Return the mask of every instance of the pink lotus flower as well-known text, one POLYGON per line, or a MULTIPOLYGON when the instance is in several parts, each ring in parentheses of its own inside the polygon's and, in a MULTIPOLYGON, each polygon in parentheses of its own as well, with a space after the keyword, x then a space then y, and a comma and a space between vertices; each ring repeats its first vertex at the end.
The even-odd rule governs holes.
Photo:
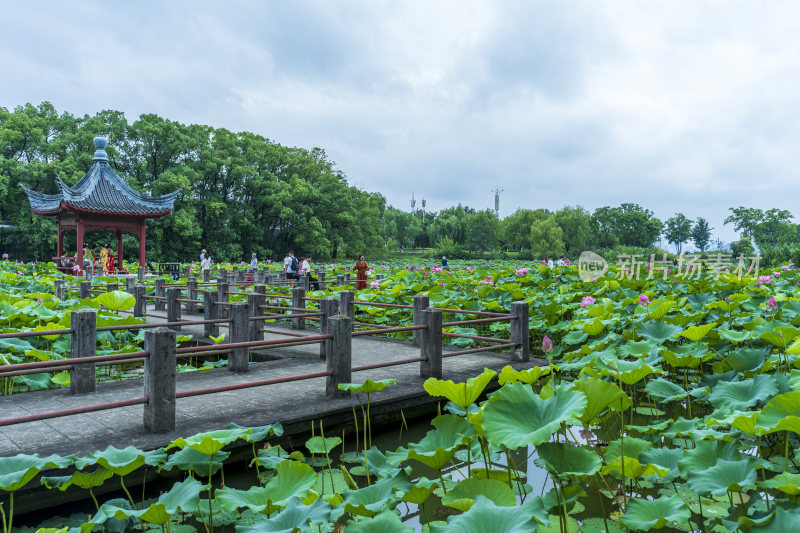
POLYGON ((774 297, 775 296, 771 296, 767 303, 767 306, 772 309, 774 309, 777 307, 777 303, 774 297))
POLYGON ((271 264, 272 262, 272 260, 270 259, 268 259, 266 260, 267 264, 271 264))
POLYGON ((470 267, 467 267, 466 270, 468 274, 471 274, 472 270, 470 267))
POLYGON ((489 274, 487 274, 487 280, 491 280, 493 279, 491 275, 489 274))
POLYGON ((9 257, 8 253, 3 253, 2 255, 2 259, 6 260, 10 258, 9 257))
POLYGON ((644 306, 648 305, 650 300, 649 301, 649 297, 645 294, 640 294, 638 299, 640 304, 644 306))
POLYGON ((755 285, 756 289, 757 288, 761 286, 761 282, 756 282, 755 285))
POLYGON ((528 270, 527 268, 520 268, 515 271, 515 274, 518 276, 524 276, 527 274, 528 270))
POLYGON ((596 299, 591 296, 586 296, 584 297, 583 297, 580 305, 581 305, 582 308, 588 307, 586 306, 596 303, 596 299))
POLYGON ((769 283, 771 280, 772 282, 772 276, 768 275, 762 275, 764 276, 759 276, 759 280, 762 284, 769 283))
POLYGON ((441 282, 440 281, 439 286, 444 287, 446 286, 445 283, 441 282))
POLYGON ((541 260, 541 265, 546 265, 546 263, 547 265, 546 260, 541 260))
POLYGON ((19 275, 23 275, 23 272, 18 270, 17 273, 19 275))
POLYGON ((572 262, 568 259, 565 259, 564 261, 566 265, 570 265, 571 263, 572 262))
POLYGON ((37 304, 40 305, 42 305, 43 301, 41 296, 39 296, 37 300, 37 304))
POLYGON ((373 289, 379 289, 380 287, 380 283, 376 281, 374 281, 370 283, 370 288, 373 289))
POLYGON ((552 342, 547 335, 545 335, 542 341, 542 349, 545 354, 549 354, 553 350, 553 346, 552 342))

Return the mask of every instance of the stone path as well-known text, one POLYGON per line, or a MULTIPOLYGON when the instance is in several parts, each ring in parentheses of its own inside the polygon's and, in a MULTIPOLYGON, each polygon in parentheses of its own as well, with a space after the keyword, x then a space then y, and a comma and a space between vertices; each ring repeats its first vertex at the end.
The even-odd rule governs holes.
MULTIPOLYGON (((83 454, 112 445, 119 447, 133 445, 143 449, 152 449, 166 445, 174 438, 225 427, 230 421, 244 426, 259 425, 280 421, 288 434, 309 431, 311 421, 322 420, 327 427, 352 420, 352 407, 357 404, 356 398, 332 399, 325 396, 325 377, 306 380, 177 399, 176 431, 162 434, 146 433, 143 428, 143 407, 139 405, 22 424, 0 428, 0 456, 10 456, 18 453, 61 454, 83 454)), ((235 374, 223 368, 177 374, 177 392, 325 371, 325 362, 319 359, 319 345, 311 345, 271 349, 267 361, 251 363, 249 373, 235 374)), ((143 396, 143 380, 135 379, 99 384, 95 393, 75 396, 65 389, 18 394, 0 398, 0 419, 135 398, 143 396)), ((398 383, 372 396, 372 418, 401 409, 412 409, 435 401, 424 392, 419 374, 419 362, 396 366, 353 373, 353 382, 363 382, 366 378, 377 379, 396 378, 398 383)), ((352 366, 419 357, 419 349, 406 342, 363 336, 353 338, 352 366)), ((482 352, 443 359, 443 378, 461 382, 479 373, 486 367, 498 370, 510 362, 508 354, 482 352)), ((181 334, 193 334, 197 340, 202 337, 202 326, 183 327, 181 334)), ((533 359, 529 362, 513 364, 516 369, 544 363, 533 359)), ((184 313, 183 319, 203 318, 201 314, 189 316, 184 313)), ((307 335, 318 334, 318 330, 311 329, 301 332, 307 335)), ((283 338, 278 334, 267 333, 264 338, 283 338)), ((160 318, 149 317, 148 321, 163 322, 160 318)), ((281 330, 280 326, 269 325, 270 329, 281 330)))

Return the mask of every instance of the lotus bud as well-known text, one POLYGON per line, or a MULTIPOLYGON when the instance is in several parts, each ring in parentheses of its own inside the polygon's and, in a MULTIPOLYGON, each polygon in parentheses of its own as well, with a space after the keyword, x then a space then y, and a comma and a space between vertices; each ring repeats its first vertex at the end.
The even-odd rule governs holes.
POLYGON ((775 296, 771 296, 767 303, 767 306, 772 309, 776 308, 777 307, 777 303, 774 297, 775 296))
POLYGON ((545 354, 549 354, 553 349, 553 344, 552 342, 547 335, 545 335, 542 341, 542 349, 545 354))

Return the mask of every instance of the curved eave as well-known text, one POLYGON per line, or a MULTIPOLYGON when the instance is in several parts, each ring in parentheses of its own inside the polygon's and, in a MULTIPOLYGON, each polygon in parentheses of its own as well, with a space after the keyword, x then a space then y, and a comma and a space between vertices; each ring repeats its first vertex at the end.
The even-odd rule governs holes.
POLYGON ((114 216, 138 218, 158 218, 172 214, 172 210, 169 209, 162 212, 152 213, 143 213, 139 212, 135 213, 131 212, 121 212, 102 210, 98 210, 79 207, 63 202, 62 202, 60 211, 67 211, 99 215, 108 216, 114 216))

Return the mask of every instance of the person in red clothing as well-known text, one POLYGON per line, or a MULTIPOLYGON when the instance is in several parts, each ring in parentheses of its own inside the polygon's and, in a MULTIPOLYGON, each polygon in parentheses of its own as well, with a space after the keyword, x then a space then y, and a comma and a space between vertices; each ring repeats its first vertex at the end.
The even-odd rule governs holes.
POLYGON ((366 274, 368 267, 367 263, 365 261, 365 256, 361 254, 358 259, 353 268, 357 272, 356 279, 356 289, 367 289, 367 278, 366 274))

